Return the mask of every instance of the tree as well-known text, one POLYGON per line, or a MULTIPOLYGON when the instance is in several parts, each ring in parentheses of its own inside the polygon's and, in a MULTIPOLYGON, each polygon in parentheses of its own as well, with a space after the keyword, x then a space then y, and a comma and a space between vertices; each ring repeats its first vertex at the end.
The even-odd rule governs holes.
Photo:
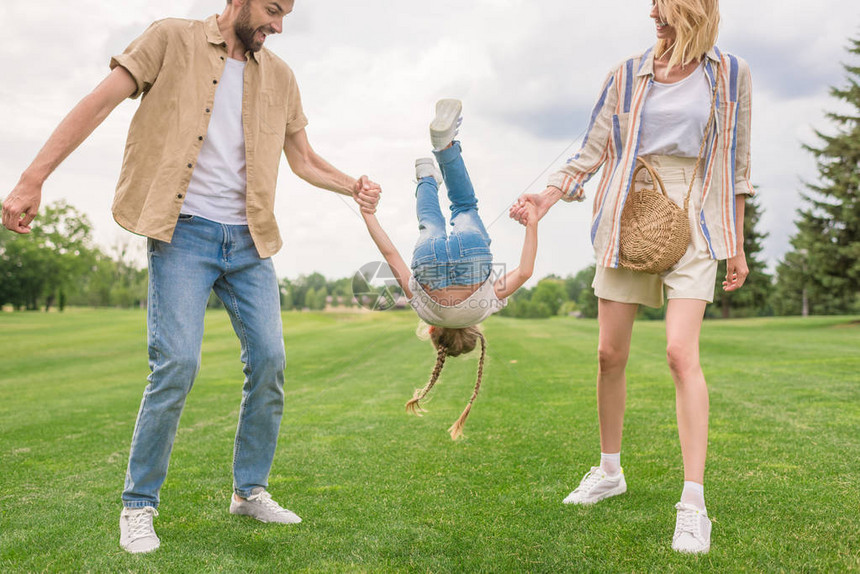
POLYGON ((772 276, 766 272, 766 263, 759 258, 763 248, 762 242, 769 235, 758 230, 762 210, 756 197, 746 199, 744 223, 744 249, 746 260, 750 273, 744 285, 740 290, 728 293, 723 291, 722 284, 726 275, 726 260, 719 262, 716 280, 714 304, 708 307, 708 316, 727 318, 731 316, 739 317, 762 316, 772 314, 770 303, 772 289, 772 276))
POLYGON ((531 304, 538 306, 544 305, 548 312, 548 316, 558 315, 560 309, 563 303, 568 300, 563 280, 552 278, 544 278, 538 282, 531 295, 531 304))
MULTIPOLYGON (((793 249, 779 266, 775 304, 785 313, 838 314, 860 311, 860 202, 858 194, 860 190, 860 82, 860 66, 845 65, 848 87, 831 89, 829 94, 848 105, 849 111, 845 113, 830 112, 826 116, 836 125, 836 135, 829 135, 816 131, 822 147, 803 146, 816 157, 820 182, 806 184, 807 193, 802 196, 806 207, 798 211, 797 230, 791 241, 793 249)), ((855 56, 860 56, 860 39, 853 39, 848 52, 855 56)))
POLYGON ((95 264, 97 250, 91 246, 91 226, 86 216, 64 201, 46 205, 39 218, 35 220, 30 235, 10 235, 4 232, 0 248, 0 274, 4 287, 0 293, 0 304, 10 303, 17 309, 25 308, 31 310, 37 309, 40 301, 44 302, 46 312, 57 302, 62 309, 67 297, 80 287, 86 274, 92 270, 95 264))

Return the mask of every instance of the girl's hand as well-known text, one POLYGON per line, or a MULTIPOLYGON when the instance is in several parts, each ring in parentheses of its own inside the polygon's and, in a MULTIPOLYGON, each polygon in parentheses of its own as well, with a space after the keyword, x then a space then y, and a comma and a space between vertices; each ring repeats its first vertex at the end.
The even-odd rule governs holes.
POLYGON ((521 209, 524 213, 524 225, 531 227, 536 227, 540 218, 538 214, 538 209, 534 202, 529 200, 522 201, 521 209))
POLYGON ((353 198, 360 207, 363 213, 373 214, 376 210, 381 192, 381 187, 376 183, 369 179, 366 175, 363 175, 356 181, 352 191, 353 198))
POLYGON ((542 192, 538 194, 523 194, 510 209, 509 216, 523 225, 528 225, 529 215, 526 203, 531 203, 535 208, 534 217, 541 219, 557 201, 561 198, 562 194, 561 190, 555 187, 549 186, 542 192))

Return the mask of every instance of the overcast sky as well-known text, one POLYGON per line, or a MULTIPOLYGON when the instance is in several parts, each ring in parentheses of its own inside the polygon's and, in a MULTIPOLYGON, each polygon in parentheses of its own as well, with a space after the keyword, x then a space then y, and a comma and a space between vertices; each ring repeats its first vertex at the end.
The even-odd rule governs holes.
MULTIPOLYGON (((524 230, 506 217, 507 206, 525 191, 540 192, 549 174, 576 148, 606 72, 621 60, 653 44, 654 30, 649 0, 437 0, 433 2, 382 0, 296 0, 295 11, 285 19, 283 35, 268 38, 266 45, 291 65, 298 79, 309 124, 307 131, 315 151, 354 177, 366 172, 385 190, 378 216, 407 260, 417 235, 414 214, 414 158, 429 155, 428 126, 436 99, 453 96, 464 101, 464 121, 460 136, 497 261, 517 264, 524 230)), ((803 181, 816 180, 815 161, 800 145, 817 143, 813 130, 833 131, 823 112, 839 110, 827 87, 844 84, 847 38, 860 36, 860 3, 855 0, 723 0, 719 46, 748 60, 753 76, 752 180, 760 189, 766 257, 771 266, 787 251, 803 181)), ((5 64, 0 85, 0 196, 5 196, 63 116, 107 74, 110 56, 120 52, 155 19, 166 17, 204 18, 223 9, 221 0, 43 0, 32 2, 3 0, 0 6, 0 57, 5 64)), ((286 246, 274 259, 279 276, 293 277, 318 271, 331 278, 347 276, 378 255, 350 201, 297 180, 282 159, 276 209, 286 246)), ((142 241, 121 230, 111 219, 110 206, 120 167, 127 128, 139 102, 127 101, 61 166, 44 187, 43 204, 64 198, 91 218, 96 242, 106 248, 128 241, 138 250, 142 241)), ((590 198, 585 204, 558 204, 542 221, 535 277, 571 274, 594 262, 588 234, 590 198)))

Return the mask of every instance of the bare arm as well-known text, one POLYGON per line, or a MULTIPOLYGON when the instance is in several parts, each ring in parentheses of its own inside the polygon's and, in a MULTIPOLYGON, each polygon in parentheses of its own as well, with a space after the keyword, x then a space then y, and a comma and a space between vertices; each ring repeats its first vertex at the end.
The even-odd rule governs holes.
POLYGON ((116 67, 92 92, 82 99, 62 121, 54 131, 29 167, 24 171, 15 187, 3 203, 2 225, 16 233, 30 233, 30 225, 37 213, 41 201, 42 185, 55 169, 98 127, 117 105, 136 91, 135 81, 125 68, 116 67))
POLYGON ((386 233, 381 226, 376 218, 375 214, 362 211, 362 215, 371 237, 382 255, 394 273, 399 284, 408 298, 412 298, 412 294, 408 287, 409 280, 411 276, 411 270, 406 264, 386 233))
POLYGON ((533 274, 538 242, 537 232, 538 218, 534 204, 528 203, 526 210, 526 230, 519 267, 509 272, 495 283, 494 288, 497 298, 502 299, 511 295, 525 283, 533 274))
POLYGON ((378 185, 369 180, 366 175, 357 179, 350 177, 330 164, 313 150, 310 144, 305 130, 302 129, 286 138, 284 150, 291 169, 296 175, 314 186, 341 194, 353 197, 360 206, 363 213, 374 213, 381 190, 378 185))

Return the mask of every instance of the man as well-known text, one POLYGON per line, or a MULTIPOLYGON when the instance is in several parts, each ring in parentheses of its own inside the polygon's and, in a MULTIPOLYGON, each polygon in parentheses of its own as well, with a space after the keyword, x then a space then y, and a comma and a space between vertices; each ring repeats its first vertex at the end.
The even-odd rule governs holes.
POLYGON ((110 75, 75 107, 54 132, 2 206, 3 225, 14 232, 27 233, 40 205, 42 182, 125 98, 143 96, 131 125, 112 212, 122 227, 148 238, 149 288, 147 319, 150 373, 133 434, 120 520, 121 546, 132 554, 153 551, 161 544, 152 526, 181 412, 199 367, 205 307, 212 288, 224 303, 241 343, 245 380, 234 447, 231 513, 251 516, 263 522, 296 523, 300 518, 274 501, 266 490, 282 414, 285 359, 277 280, 270 257, 282 246, 273 211, 275 188, 281 149, 294 173, 317 187, 352 196, 366 213, 374 212, 380 189, 363 175, 358 181, 337 170, 315 153, 308 142, 299 92, 291 68, 262 46, 268 35, 282 32, 282 20, 293 8, 294 0, 228 0, 223 13, 201 21, 171 19, 155 22, 120 55, 112 58, 110 75))

